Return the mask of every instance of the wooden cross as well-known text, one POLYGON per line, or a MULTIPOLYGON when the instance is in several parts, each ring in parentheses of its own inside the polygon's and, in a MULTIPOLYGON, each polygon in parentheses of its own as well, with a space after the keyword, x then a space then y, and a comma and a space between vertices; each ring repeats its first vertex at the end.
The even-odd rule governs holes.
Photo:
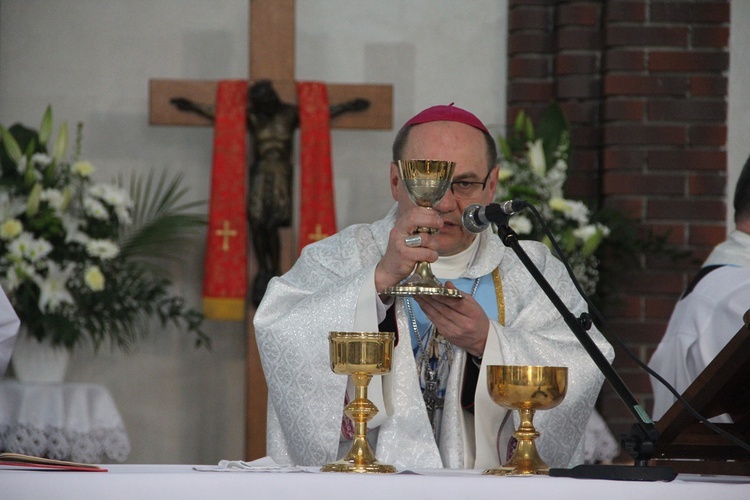
MULTIPOLYGON (((281 100, 292 103, 296 101, 296 94, 294 70, 295 64, 295 0, 250 0, 250 34, 249 61, 250 79, 270 79, 281 100)), ((211 120, 192 113, 181 112, 169 102, 171 98, 180 96, 201 104, 214 104, 217 81, 203 80, 151 79, 149 83, 149 123, 155 125, 193 125, 202 126, 211 125, 211 120)), ((327 84, 329 103, 334 104, 362 97, 370 102, 370 108, 361 112, 343 114, 331 120, 332 128, 365 129, 392 129, 392 86, 375 84, 327 84)))
MULTIPOLYGON (((250 0, 249 80, 270 79, 283 102, 296 103, 295 74, 295 0, 250 0)), ((202 126, 211 125, 211 121, 192 113, 181 112, 168 102, 175 97, 184 97, 198 103, 214 104, 218 81, 199 80, 151 79, 149 83, 149 123, 155 125, 191 125, 202 126)), ((254 311, 250 309, 248 316, 246 399, 246 459, 251 460, 266 456, 266 422, 267 388, 261 365, 252 322, 254 311)), ((343 114, 331 120, 331 126, 335 128, 366 129, 392 129, 392 85, 355 85, 327 84, 329 103, 334 104, 358 98, 368 99, 370 106, 366 111, 343 114)), ((289 270, 295 258, 292 229, 285 229, 281 231, 282 240, 281 265, 283 270, 289 270)), ((255 275, 254 258, 250 258, 250 275, 255 275)))

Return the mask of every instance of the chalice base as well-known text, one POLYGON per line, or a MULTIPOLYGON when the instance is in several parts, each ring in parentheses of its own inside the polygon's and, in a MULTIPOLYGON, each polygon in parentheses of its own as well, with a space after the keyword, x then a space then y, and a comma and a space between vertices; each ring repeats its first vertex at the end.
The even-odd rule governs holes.
POLYGON ((435 287, 437 286, 411 285, 405 284, 387 288, 384 294, 391 296, 410 297, 418 295, 447 296, 445 297, 461 298, 460 291, 453 289, 449 289, 443 286, 435 287))
POLYGON ((353 460, 347 460, 343 459, 338 461, 327 464, 321 468, 321 472, 335 472, 358 473, 398 473, 397 469, 393 466, 376 461, 368 463, 358 463, 353 460))
POLYGON ((404 283, 394 286, 386 288, 385 295, 393 296, 408 297, 419 295, 426 295, 441 296, 457 298, 462 298, 460 291, 456 289, 450 289, 446 287, 438 280, 433 276, 428 262, 420 262, 415 271, 404 283))
MULTIPOLYGON (((381 463, 377 460, 371 449, 367 440, 366 434, 354 436, 350 451, 340 460, 327 464, 321 468, 321 472, 338 472, 361 473, 396 473, 397 469, 391 465, 381 463)), ((366 427, 362 432, 366 432, 366 427)))
POLYGON ((488 469, 483 472, 484 475, 513 476, 549 475, 549 467, 539 456, 533 440, 520 440, 516 449, 510 459, 503 466, 496 469, 488 469))

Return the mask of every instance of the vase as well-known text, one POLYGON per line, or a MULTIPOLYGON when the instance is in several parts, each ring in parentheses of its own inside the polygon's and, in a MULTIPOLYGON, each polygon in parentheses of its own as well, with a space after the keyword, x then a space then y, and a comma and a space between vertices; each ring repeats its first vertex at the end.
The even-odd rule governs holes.
POLYGON ((17 379, 22 382, 41 383, 63 383, 66 374, 70 356, 70 352, 64 347, 53 346, 47 341, 39 341, 27 333, 25 328, 20 328, 11 359, 11 363, 17 379))

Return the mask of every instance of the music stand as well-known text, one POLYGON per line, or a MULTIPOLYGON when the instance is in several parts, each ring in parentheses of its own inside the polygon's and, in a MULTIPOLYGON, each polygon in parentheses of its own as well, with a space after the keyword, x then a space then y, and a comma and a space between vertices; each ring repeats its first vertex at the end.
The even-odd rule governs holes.
MULTIPOLYGON (((743 315, 744 325, 685 391, 682 396, 697 412, 706 418, 710 418, 727 413, 732 417, 733 424, 715 424, 746 443, 750 440, 750 309, 743 315)), ((709 428, 688 412, 680 402, 676 401, 656 424, 660 432, 652 463, 660 465, 668 465, 679 473, 738 475, 750 476, 750 453, 709 428)))

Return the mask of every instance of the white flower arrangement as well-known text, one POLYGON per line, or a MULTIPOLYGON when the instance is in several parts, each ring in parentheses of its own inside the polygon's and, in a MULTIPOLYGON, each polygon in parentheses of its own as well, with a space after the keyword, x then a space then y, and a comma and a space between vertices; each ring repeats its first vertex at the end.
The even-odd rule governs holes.
POLYGON ((126 349, 143 333, 140 320, 155 316, 164 324, 172 322, 197 335, 197 345, 208 344, 208 338, 199 330, 203 315, 186 307, 182 298, 169 293, 170 282, 152 271, 145 261, 135 257, 139 250, 131 243, 144 235, 143 228, 158 235, 159 224, 170 224, 166 229, 196 227, 202 222, 194 216, 169 213, 174 189, 158 201, 165 201, 166 212, 154 214, 152 219, 133 227, 135 205, 128 191, 116 184, 95 183, 92 178, 96 170, 90 162, 66 160, 67 126, 62 124, 51 153, 47 149, 52 129, 52 111, 48 108, 38 132, 18 124, 8 129, 0 127, 0 283, 29 334, 40 341, 44 339, 70 349, 89 340, 97 348, 108 339, 115 346, 126 349))
MULTIPOLYGON (((528 116, 523 111, 518 114, 511 136, 499 138, 501 157, 495 201, 502 201, 519 198, 533 205, 541 215, 555 239, 561 247, 581 285, 587 294, 593 294, 597 286, 599 261, 595 253, 604 239, 610 234, 610 227, 600 222, 593 222, 589 208, 581 201, 567 199, 564 194, 564 186, 567 179, 567 173, 570 138, 567 121, 559 106, 553 104, 543 113, 536 131, 528 116)), ((554 251, 548 238, 537 221, 525 212, 510 218, 510 226, 521 238, 532 239, 544 242, 554 251)))

